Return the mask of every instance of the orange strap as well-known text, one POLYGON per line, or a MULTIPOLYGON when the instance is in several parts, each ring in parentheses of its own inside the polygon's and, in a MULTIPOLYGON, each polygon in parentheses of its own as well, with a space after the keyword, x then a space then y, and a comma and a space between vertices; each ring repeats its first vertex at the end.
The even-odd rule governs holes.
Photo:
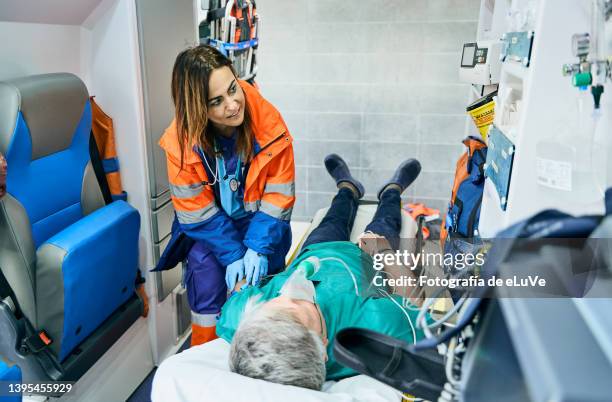
MULTIPOLYGON (((94 96, 90 96, 90 101, 92 109, 92 132, 102 160, 117 158, 114 130, 112 118, 107 115, 94 100, 94 96)), ((110 191, 112 195, 123 195, 123 189, 119 172, 106 173, 106 177, 110 191)))
MULTIPOLYGON (((440 216, 440 212, 439 210, 427 207, 424 203, 417 203, 415 204, 406 204, 405 209, 416 221, 419 216, 440 216)), ((426 226, 422 226, 423 239, 428 239, 430 235, 430 231, 426 226)))
POLYGON ((441 215, 439 210, 427 207, 424 203, 417 203, 415 204, 406 204, 405 210, 415 219, 420 216, 430 216, 441 215))
POLYGON ((148 296, 145 288, 144 283, 143 283, 136 285, 136 292, 143 302, 143 306, 142 317, 147 317, 148 315, 149 309, 149 305, 148 296))
POLYGON ((230 41, 233 41, 237 43, 241 41, 240 39, 242 31, 241 20, 245 19, 249 27, 250 34, 247 40, 254 39, 255 35, 253 24, 253 17, 256 13, 256 9, 253 5, 252 15, 249 11, 248 5, 244 10, 238 7, 235 3, 232 9, 230 15, 236 18, 237 21, 235 34, 234 38, 230 38, 230 41))

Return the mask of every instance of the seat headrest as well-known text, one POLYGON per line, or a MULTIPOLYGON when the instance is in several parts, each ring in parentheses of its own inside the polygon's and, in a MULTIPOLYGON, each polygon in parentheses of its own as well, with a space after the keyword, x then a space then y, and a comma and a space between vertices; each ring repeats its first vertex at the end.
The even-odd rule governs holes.
POLYGON ((36 75, 0 82, 0 152, 6 154, 13 137, 19 113, 21 113, 28 127, 31 136, 32 148, 32 154, 31 161, 65 149, 69 147, 89 96, 86 86, 77 76, 67 73, 54 73, 52 74, 36 75))

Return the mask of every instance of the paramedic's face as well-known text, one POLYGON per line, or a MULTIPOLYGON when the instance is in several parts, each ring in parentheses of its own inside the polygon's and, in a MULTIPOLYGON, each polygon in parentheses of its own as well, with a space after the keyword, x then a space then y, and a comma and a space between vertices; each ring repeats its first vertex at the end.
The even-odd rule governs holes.
POLYGON ((229 67, 226 66, 213 70, 209 79, 209 91, 207 105, 207 118, 217 127, 222 130, 239 126, 243 123, 244 118, 245 96, 234 75, 229 67))

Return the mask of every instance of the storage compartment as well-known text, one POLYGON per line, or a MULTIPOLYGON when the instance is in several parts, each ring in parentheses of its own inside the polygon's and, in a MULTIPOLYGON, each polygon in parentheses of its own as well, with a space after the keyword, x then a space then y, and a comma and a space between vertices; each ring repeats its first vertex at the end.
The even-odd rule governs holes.
MULTIPOLYGON (((168 270, 155 272, 157 279, 156 279, 158 299, 159 302, 163 301, 173 290, 181 282, 183 269, 181 262, 175 268, 168 270)), ((155 264, 158 262, 160 257, 170 240, 171 236, 169 234, 160 242, 154 244, 154 258, 155 264)))
POLYGON ((157 196, 151 197, 151 209, 153 210, 157 210, 171 199, 171 194, 169 190, 166 190, 157 196))
POLYGON ((163 239, 170 234, 173 220, 174 218, 174 210, 172 202, 169 201, 156 210, 152 210, 153 220, 152 218, 153 232, 153 242, 158 243, 163 239))
POLYGON ((185 288, 181 286, 177 286, 173 292, 175 299, 176 313, 175 334, 177 342, 180 340, 187 330, 191 328, 191 311, 188 300, 187 296, 187 292, 185 288))

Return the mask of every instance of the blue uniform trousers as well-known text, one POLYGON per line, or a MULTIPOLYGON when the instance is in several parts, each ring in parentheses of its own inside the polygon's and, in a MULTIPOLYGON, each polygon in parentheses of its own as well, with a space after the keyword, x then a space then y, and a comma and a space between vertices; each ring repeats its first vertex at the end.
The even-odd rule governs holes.
MULTIPOLYGON (((202 242, 196 241, 188 254, 186 271, 184 279, 190 305, 192 311, 199 314, 218 314, 226 300, 227 294, 227 287, 225 281, 226 267, 219 263, 212 251, 205 246, 202 242)), ((274 254, 268 255, 269 267, 268 275, 276 274, 285 268, 285 257, 290 248, 290 244, 282 244, 274 254)), ((234 221, 235 226, 243 238, 253 215, 248 216, 234 221)))

